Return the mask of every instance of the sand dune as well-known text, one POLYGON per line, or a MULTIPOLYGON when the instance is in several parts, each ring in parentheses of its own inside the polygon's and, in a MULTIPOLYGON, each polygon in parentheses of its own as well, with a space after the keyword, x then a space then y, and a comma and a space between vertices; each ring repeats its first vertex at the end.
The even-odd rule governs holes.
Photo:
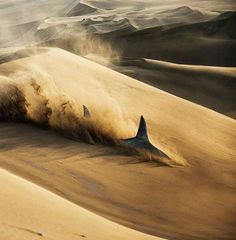
MULTIPOLYGON (((41 33, 44 30, 48 34, 57 32, 57 35, 61 33, 58 37, 62 38, 61 25, 63 24, 67 31, 72 28, 74 35, 81 33, 77 25, 84 25, 83 20, 91 20, 89 26, 90 32, 97 33, 112 32, 116 30, 112 27, 119 21, 124 20, 129 23, 130 29, 141 29, 159 26, 176 24, 180 25, 205 21, 219 15, 219 12, 197 8, 191 8, 187 6, 177 7, 179 6, 169 6, 174 9, 165 10, 158 4, 150 3, 152 4, 137 2, 127 3, 118 1, 112 3, 113 8, 106 6, 110 1, 102 1, 98 4, 70 0, 71 1, 59 0, 56 5, 54 0, 47 1, 47 2, 39 0, 35 1, 28 1, 22 0, 19 2, 13 1, 10 5, 6 3, 1 4, 0 17, 1 23, 1 30, 0 43, 4 46, 22 45, 36 43, 40 40, 34 34, 38 35, 37 27, 41 33), (113 6, 117 6, 116 10, 113 6), (103 30, 106 26, 106 31, 103 30), (110 21, 108 25, 108 20, 110 21)), ((126 24, 119 26, 120 30, 127 28, 126 24)), ((48 36, 46 40, 53 38, 48 36)))
MULTIPOLYGON (((215 66, 235 67, 236 61, 234 52, 236 47, 235 33, 235 12, 226 12, 213 19, 206 21, 192 24, 188 17, 182 22, 170 16, 167 17, 168 21, 165 23, 158 22, 158 18, 154 19, 144 12, 144 16, 140 13, 134 14, 130 17, 122 12, 121 14, 101 14, 85 17, 85 16, 54 18, 49 19, 40 25, 35 37, 42 45, 47 46, 59 47, 80 55, 85 56, 88 54, 99 54, 97 51, 101 45, 111 46, 108 52, 114 51, 123 57, 140 58, 147 58, 177 63, 181 64, 215 66), (151 26, 150 20, 153 24, 158 27, 143 29, 146 26, 138 26, 135 22, 135 17, 145 25, 146 20, 147 25, 151 26), (88 49, 83 42, 88 42, 87 46, 94 45, 93 50, 90 46, 90 51, 85 54, 81 49, 88 49)), ((169 11, 173 14, 174 10, 182 12, 185 8, 179 8, 169 11)), ((159 17, 163 14, 167 14, 168 10, 163 13, 155 13, 159 17)), ((186 16, 180 14, 180 18, 186 16)), ((152 8, 150 11, 155 12, 152 8)))
POLYGON ((0 13, 0 18, 3 23, 1 27, 2 34, 0 40, 2 46, 17 46, 42 43, 51 44, 56 47, 62 47, 75 53, 73 47, 68 47, 68 43, 77 38, 86 34, 97 34, 104 39, 109 40, 111 44, 116 43, 115 48, 119 48, 124 57, 143 57, 179 63, 192 64, 228 66, 235 66, 235 59, 234 55, 235 43, 234 29, 235 23, 235 14, 225 12, 220 16, 220 10, 224 11, 221 5, 218 12, 199 5, 196 2, 188 6, 184 0, 182 6, 170 3, 163 8, 163 4, 158 4, 154 1, 150 1, 151 4, 134 1, 130 3, 122 1, 113 2, 113 8, 109 7, 109 1, 84 1, 80 2, 76 1, 70 3, 66 6, 65 1, 61 0, 57 8, 53 9, 49 15, 48 10, 53 4, 53 0, 47 3, 40 1, 35 5, 29 4, 24 10, 24 17, 21 18, 22 12, 18 5, 9 10, 4 6, 0 13), (6 19, 15 19, 14 24, 6 19), (41 9, 35 14, 30 14, 38 9, 41 9), (207 50, 208 52, 207 56, 203 53, 207 50), (150 48, 141 47, 145 45, 150 48), (20 21, 16 20, 21 17, 20 21))
POLYGON ((89 6, 82 3, 78 3, 77 5, 70 10, 67 14, 69 16, 76 16, 85 15, 93 13, 97 11, 97 9, 89 6))
POLYGON ((166 10, 171 9, 176 7, 189 5, 189 6, 208 10, 217 11, 225 11, 229 10, 236 9, 234 2, 234 1, 230 0, 226 0, 223 2, 220 0, 214 0, 214 4, 209 4, 209 2, 205 1, 194 0, 190 1, 186 0, 177 0, 179 1, 168 0, 163 2, 162 0, 148 0, 144 1, 136 0, 125 1, 119 0, 113 0, 112 2, 108 0, 82 0, 84 4, 85 3, 102 9, 104 9, 131 8, 135 6, 136 7, 142 9, 150 7, 154 7, 158 6, 160 8, 158 9, 166 10))
MULTIPOLYGON (((46 52, 0 65, 0 70, 2 82, 9 81, 25 89, 26 97, 30 103, 29 114, 37 120, 47 109, 41 108, 40 102, 46 103, 42 96, 47 96, 48 100, 47 106, 55 110, 57 105, 63 103, 60 99, 63 95, 63 101, 70 101, 76 114, 81 117, 82 103, 87 106, 96 122, 100 122, 101 127, 121 138, 133 136, 137 129, 137 124, 141 113, 146 118, 153 143, 177 161, 188 161, 188 166, 178 168, 159 167, 145 163, 139 164, 134 164, 137 160, 130 156, 126 156, 113 148, 102 145, 90 145, 79 142, 73 142, 48 130, 42 130, 32 126, 13 124, 1 124, 0 137, 1 150, 0 161, 1 166, 37 183, 64 197, 101 215, 135 229, 158 236, 174 239, 234 239, 235 233, 234 225, 235 221, 235 158, 236 124, 234 120, 208 109, 179 98, 73 54, 57 49, 47 49, 46 52), (27 85, 32 81, 41 87, 40 96, 32 94, 32 85, 27 85)), ((63 120, 59 114, 58 120, 63 120)))
POLYGON ((156 0, 68 0, 2 0, 0 4, 0 205, 0 240, 11 239, 131 239, 142 239, 205 240, 234 240, 236 235, 235 225, 236 221, 236 123, 235 92, 236 58, 234 53, 236 49, 236 6, 233 0, 220 1, 156 0), (135 136, 141 114, 146 118, 150 142, 172 159, 153 158, 144 151, 135 155, 118 145, 125 139, 135 136), (87 106, 91 116, 87 119, 83 113, 83 105, 87 106))
MULTIPOLYGON (((215 12, 202 12, 199 10, 192 9, 188 7, 181 7, 166 11, 162 11, 156 6, 147 7, 138 9, 135 5, 130 5, 130 10, 125 12, 123 8, 114 10, 110 9, 97 9, 83 3, 79 3, 79 4, 70 10, 70 12, 59 18, 54 18, 48 19, 44 22, 43 22, 39 28, 41 30, 47 30, 52 26, 55 28, 59 26, 60 28, 60 24, 66 24, 66 28, 73 28, 75 35, 79 33, 77 25, 81 25, 86 27, 86 30, 90 29, 89 33, 94 33, 101 34, 115 31, 119 30, 116 28, 117 23, 125 22, 126 24, 120 25, 119 29, 122 32, 118 34, 124 34, 123 29, 127 28, 127 23, 128 23, 130 27, 130 32, 126 31, 125 33, 129 33, 134 30, 166 25, 182 25, 188 23, 188 24, 192 23, 205 21, 219 15, 215 12), (104 32, 104 28, 106 29, 104 32)), ((59 30, 58 32, 58 36, 53 38, 61 38, 59 30)))
POLYGON ((234 13, 226 18, 220 19, 216 19, 204 22, 174 27, 175 28, 166 29, 166 27, 158 27, 141 30, 125 35, 120 34, 120 36, 115 38, 111 35, 103 35, 103 39, 108 39, 113 43, 121 47, 123 56, 128 57, 141 57, 186 64, 210 65, 217 66, 236 66, 235 54, 234 54, 236 46, 235 35, 235 28, 236 14, 234 13), (149 46, 148 48, 142 46, 149 46))
POLYGON ((37 28, 44 19, 53 16, 57 16, 61 14, 66 6, 74 0, 51 0, 47 1, 39 0, 11 0, 9 1, 1 1, 0 6, 0 33, 1 31, 0 40, 0 47, 5 47, 17 45, 25 45, 30 43, 28 42, 34 42, 34 35, 37 30, 37 28))
MULTIPOLYGON (((78 34, 77 27, 67 23, 70 21, 77 22, 79 25, 83 19, 89 19, 101 25, 109 18, 111 22, 109 25, 111 33, 114 29, 112 27, 116 22, 124 19, 130 23, 130 25, 136 29, 141 29, 166 25, 179 25, 202 22, 213 18, 217 16, 222 12, 228 11, 234 9, 234 5, 229 1, 222 3, 216 0, 214 5, 216 9, 212 9, 204 3, 199 4, 199 1, 191 1, 191 3, 184 1, 178 3, 169 1, 164 3, 150 0, 145 2, 135 1, 114 1, 110 2, 105 0, 101 1, 68 1, 62 0, 58 1, 52 0, 46 2, 41 0, 33 1, 28 1, 22 0, 17 2, 12 0, 11 2, 5 2, 1 3, 0 15, 1 25, 1 31, 0 42, 2 46, 6 46, 21 45, 39 41, 33 37, 38 27, 42 30, 41 25, 45 26, 46 21, 49 28, 56 25, 54 21, 53 25, 49 26, 50 19, 61 18, 59 22, 64 21, 69 29, 73 27, 76 34, 78 34)), ((104 33, 99 29, 95 28, 94 32, 99 33, 104 33)), ((58 23, 59 30, 61 23, 58 23)), ((93 24, 89 27, 92 28, 93 24)))
POLYGON ((1 213, 0 234, 0 240, 10 239, 31 239, 29 240, 38 239, 85 239, 128 239, 132 240, 135 239, 161 239, 155 237, 146 235, 111 222, 88 211, 48 191, 10 173, 0 169, 0 209, 1 213))
POLYGON ((118 66, 113 64, 114 69, 120 72, 158 88, 183 98, 199 104, 224 114, 232 116, 231 113, 235 111, 235 104, 236 100, 235 96, 236 82, 236 68, 230 68, 203 66, 186 65, 176 64, 146 59, 127 59, 119 60, 118 66))
POLYGON ((9 1, 1 1, 0 6, 0 18, 1 20, 3 25, 12 26, 20 25, 45 19, 46 18, 51 15, 57 14, 68 4, 74 0, 68 0, 70 1, 64 0, 51 0, 47 1, 41 0, 33 1, 35 0, 11 0, 9 1))

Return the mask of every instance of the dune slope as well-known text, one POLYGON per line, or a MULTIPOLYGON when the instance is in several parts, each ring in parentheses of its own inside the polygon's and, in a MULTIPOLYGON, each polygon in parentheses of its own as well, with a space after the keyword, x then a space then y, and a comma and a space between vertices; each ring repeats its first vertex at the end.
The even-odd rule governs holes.
MULTIPOLYGON (((52 132, 21 124, 1 124, 0 135, 1 152, 0 159, 0 166, 6 168, 35 182, 78 204, 109 218, 125 225, 153 235, 175 239, 234 239, 235 233, 235 180, 236 164, 235 160, 236 124, 234 120, 208 109, 179 98, 85 59, 59 49, 47 49, 46 52, 0 65, 1 80, 2 84, 7 81, 15 84, 25 91, 31 116, 37 118, 42 117, 46 110, 40 102, 46 103, 54 111, 59 104, 64 112, 68 111, 64 104, 69 98, 74 110, 80 117, 82 113, 82 103, 90 109, 93 118, 100 123, 101 128, 107 129, 118 137, 123 138, 133 136, 137 130, 137 126, 140 115, 144 115, 147 121, 151 139, 153 143, 177 161, 188 161, 188 166, 178 168, 159 167, 155 164, 131 164, 138 161, 132 157, 119 153, 116 149, 102 145, 90 145, 79 142, 74 142, 52 132), (31 91, 36 86, 36 91, 31 91)), ((62 119, 60 114, 54 119, 62 119)), ((59 123, 65 127, 63 121, 59 123)), ((73 121, 68 123, 73 126, 73 121)))
POLYGON ((236 98, 235 94, 236 88, 236 68, 223 67, 200 66, 176 64, 154 60, 134 58, 132 59, 126 58, 128 59, 121 59, 117 65, 112 65, 113 69, 146 83, 175 95, 199 104, 224 114, 232 116, 232 114, 235 110, 235 106, 236 98))
POLYGON ((3 240, 7 239, 11 240, 22 239, 64 239, 97 239, 101 240, 110 239, 141 239, 160 239, 155 237, 146 235, 127 228, 111 222, 88 211, 40 187, 10 173, 4 170, 0 169, 0 209, 1 213, 0 234, 0 239, 3 240))

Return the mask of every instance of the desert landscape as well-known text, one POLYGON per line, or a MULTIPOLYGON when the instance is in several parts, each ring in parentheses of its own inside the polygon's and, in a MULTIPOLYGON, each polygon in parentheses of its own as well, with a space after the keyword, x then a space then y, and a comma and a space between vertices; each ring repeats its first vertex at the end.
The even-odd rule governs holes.
POLYGON ((236 6, 234 1, 149 0, 145 1, 101 0, 48 0, 7 0, 0 3, 0 205, 0 239, 20 240, 25 239, 96 239, 100 240, 113 239, 166 239, 181 240, 236 239, 236 132, 236 6))

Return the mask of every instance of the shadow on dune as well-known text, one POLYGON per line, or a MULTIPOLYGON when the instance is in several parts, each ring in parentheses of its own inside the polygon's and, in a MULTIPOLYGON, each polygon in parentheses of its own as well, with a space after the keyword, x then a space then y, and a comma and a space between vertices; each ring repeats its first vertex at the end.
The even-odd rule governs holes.
POLYGON ((122 58, 118 63, 113 65, 113 69, 153 86, 175 95, 206 107, 226 115, 233 117, 232 113, 236 111, 236 105, 235 107, 236 97, 235 93, 236 89, 236 71, 232 68, 223 68, 217 67, 217 68, 205 66, 204 67, 189 65, 172 64, 170 63, 146 59, 130 58, 122 58))
POLYGON ((94 145, 88 144, 81 141, 74 141, 64 138, 60 135, 55 132, 48 130, 50 129, 39 128, 35 126, 21 123, 6 123, 0 122, 0 127, 1 135, 4 136, 4 141, 0 141, 0 153, 2 153, 10 151, 14 151, 18 149, 29 149, 33 148, 44 149, 50 149, 54 152, 58 152, 59 150, 65 154, 59 158, 65 158, 74 157, 78 156, 78 161, 83 161, 83 158, 79 157, 81 154, 86 156, 86 159, 101 159, 107 163, 112 163, 118 165, 122 165, 137 164, 141 163, 146 164, 150 166, 157 167, 167 167, 167 165, 163 163, 156 161, 149 161, 148 159, 142 158, 142 156, 135 155, 131 152, 126 149, 118 148, 119 149, 106 146, 100 144, 94 145), (43 138, 43 141, 39 140, 43 138), (95 155, 94 152, 98 152, 95 155))
POLYGON ((123 56, 128 57, 138 57, 155 59, 172 62, 186 64, 208 65, 215 66, 236 66, 236 37, 235 33, 236 19, 236 12, 222 15, 215 19, 203 22, 174 27, 168 30, 167 26, 163 26, 146 29, 127 34, 117 33, 113 36, 113 33, 101 34, 99 36, 104 39, 111 41, 116 46, 120 46, 123 51, 123 56))

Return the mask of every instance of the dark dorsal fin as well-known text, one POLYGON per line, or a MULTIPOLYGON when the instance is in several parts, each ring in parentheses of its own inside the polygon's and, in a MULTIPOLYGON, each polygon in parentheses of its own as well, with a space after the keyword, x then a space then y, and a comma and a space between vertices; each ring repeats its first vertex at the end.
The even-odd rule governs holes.
POLYGON ((170 158, 166 155, 166 154, 156 147, 151 143, 148 137, 146 122, 143 116, 141 116, 139 126, 138 131, 136 136, 131 138, 121 140, 121 144, 129 148, 134 149, 140 149, 150 153, 159 157, 164 157, 168 159, 170 158))
POLYGON ((91 118, 91 117, 90 113, 88 109, 84 104, 83 106, 83 110, 84 118, 91 118))
POLYGON ((138 130, 136 137, 137 138, 147 140, 149 139, 148 136, 146 122, 143 116, 141 116, 138 130))

